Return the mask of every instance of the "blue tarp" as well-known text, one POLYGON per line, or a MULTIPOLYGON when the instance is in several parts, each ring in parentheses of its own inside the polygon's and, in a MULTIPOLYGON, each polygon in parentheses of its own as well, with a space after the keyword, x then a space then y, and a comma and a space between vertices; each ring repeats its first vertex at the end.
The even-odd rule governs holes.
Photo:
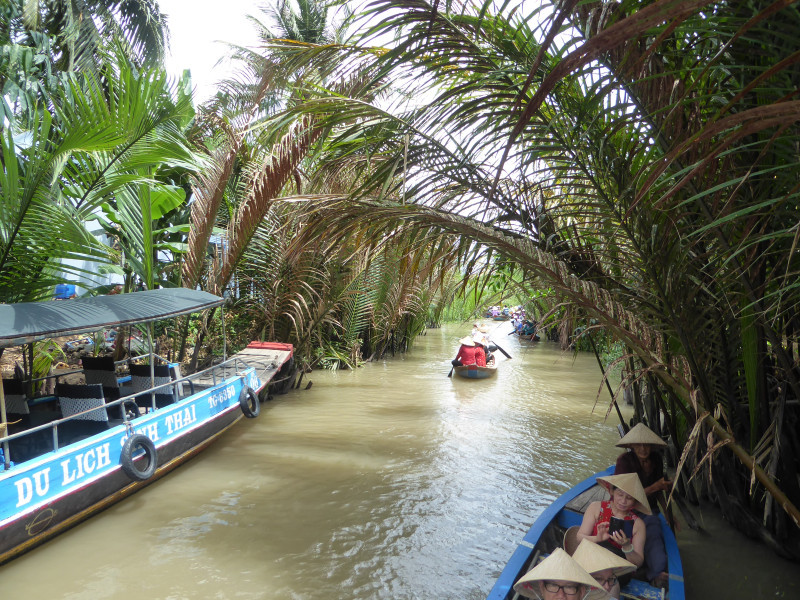
POLYGON ((55 294, 54 298, 57 300, 64 300, 72 298, 76 293, 76 289, 74 284, 58 284, 55 288, 55 294))

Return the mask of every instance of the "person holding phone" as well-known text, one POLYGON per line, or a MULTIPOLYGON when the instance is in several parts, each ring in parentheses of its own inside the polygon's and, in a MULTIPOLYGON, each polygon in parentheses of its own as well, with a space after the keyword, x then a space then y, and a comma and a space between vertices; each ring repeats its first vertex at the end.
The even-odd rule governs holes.
POLYGON ((652 515, 638 515, 644 521, 646 530, 646 542, 644 550, 647 580, 656 587, 668 587, 667 556, 660 522, 658 516, 659 511, 658 502, 663 498, 664 492, 670 491, 673 483, 665 478, 662 456, 659 451, 668 445, 653 431, 644 424, 640 423, 634 426, 615 446, 630 449, 618 457, 615 468, 615 474, 636 473, 640 478, 650 506, 652 515))
POLYGON ((644 548, 646 536, 645 526, 634 510, 650 515, 650 508, 638 475, 633 473, 627 474, 598 477, 596 481, 608 491, 611 497, 609 500, 591 502, 586 510, 577 536, 579 540, 586 539, 602 546, 621 556, 638 567, 644 563, 644 548), (615 519, 612 531, 612 518, 615 519))

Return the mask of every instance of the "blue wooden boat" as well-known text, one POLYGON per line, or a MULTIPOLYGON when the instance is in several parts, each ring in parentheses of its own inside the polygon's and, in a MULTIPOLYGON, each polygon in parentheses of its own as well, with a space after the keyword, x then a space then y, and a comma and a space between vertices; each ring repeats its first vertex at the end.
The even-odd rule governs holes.
MULTIPOLYGON (((223 356, 221 363, 186 377, 167 373, 166 381, 156 379, 155 371, 166 368, 156 364, 149 339, 151 369, 146 383, 131 388, 121 387, 117 399, 108 399, 104 385, 59 385, 63 395, 30 401, 14 398, 0 386, 0 439, 3 455, 0 465, 0 564, 16 557, 146 486, 200 452, 242 417, 256 417, 260 409, 258 395, 285 364, 289 364, 292 353, 291 345, 255 343, 230 358, 223 356), (7 421, 7 407, 24 415, 7 421)), ((151 322, 221 306, 224 300, 207 292, 177 288, 108 296, 0 306, 0 349, 59 336, 78 335, 105 328, 151 322)))
MULTIPOLYGON (((603 488, 596 483, 596 477, 614 475, 614 465, 586 479, 563 494, 538 517, 515 550, 489 594, 486 600, 515 600, 521 598, 513 589, 514 583, 534 566, 537 559, 546 555, 562 544, 565 531, 569 527, 581 524, 584 511, 591 501, 607 498, 607 494, 603 488)), ((682 564, 675 537, 662 514, 660 517, 663 535, 668 556, 669 588, 667 592, 653 587, 642 581, 633 579, 622 590, 622 598, 685 600, 682 564)))

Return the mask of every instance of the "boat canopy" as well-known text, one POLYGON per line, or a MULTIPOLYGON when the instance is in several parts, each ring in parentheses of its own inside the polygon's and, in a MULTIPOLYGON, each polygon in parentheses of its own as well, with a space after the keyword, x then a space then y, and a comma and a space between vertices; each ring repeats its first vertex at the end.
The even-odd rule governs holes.
POLYGON ((184 315, 223 304, 226 300, 207 292, 183 288, 165 288, 153 290, 102 296, 83 297, 66 300, 9 304, 0 304, 0 348, 25 344, 43 339, 92 332, 105 328, 149 322, 184 315))

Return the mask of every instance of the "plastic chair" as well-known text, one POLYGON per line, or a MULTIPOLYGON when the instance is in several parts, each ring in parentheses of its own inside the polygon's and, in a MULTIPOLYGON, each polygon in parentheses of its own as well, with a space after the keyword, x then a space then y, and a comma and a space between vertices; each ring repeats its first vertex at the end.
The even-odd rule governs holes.
POLYGON ((24 387, 23 382, 17 379, 3 379, 3 388, 5 400, 6 411, 9 416, 9 420, 12 420, 9 415, 29 415, 30 411, 24 391, 24 387))
MULTIPOLYGON (((112 357, 95 357, 85 356, 81 358, 86 385, 97 384, 102 385, 104 395, 106 402, 112 402, 119 399, 122 395, 120 384, 116 372, 116 365, 112 357)), ((136 404, 126 402, 124 406, 120 405, 119 410, 119 418, 125 418, 125 411, 133 408, 136 404)), ((132 412, 134 416, 138 416, 138 405, 132 412)), ((108 418, 114 418, 110 413, 108 418)))
MULTIPOLYGON (((151 382, 151 365, 130 364, 131 384, 133 393, 144 392, 156 387, 169 383, 173 380, 169 365, 157 365, 153 366, 154 378, 151 382)), ((162 408, 177 401, 173 387, 161 387, 155 393, 155 408, 162 408)), ((136 402, 139 407, 146 409, 153 409, 152 393, 136 395, 136 402)))
POLYGON ((61 424, 58 429, 61 445, 71 443, 107 430, 112 426, 105 407, 105 401, 102 384, 81 385, 63 384, 56 384, 56 390, 63 418, 72 417, 70 421, 61 424))

